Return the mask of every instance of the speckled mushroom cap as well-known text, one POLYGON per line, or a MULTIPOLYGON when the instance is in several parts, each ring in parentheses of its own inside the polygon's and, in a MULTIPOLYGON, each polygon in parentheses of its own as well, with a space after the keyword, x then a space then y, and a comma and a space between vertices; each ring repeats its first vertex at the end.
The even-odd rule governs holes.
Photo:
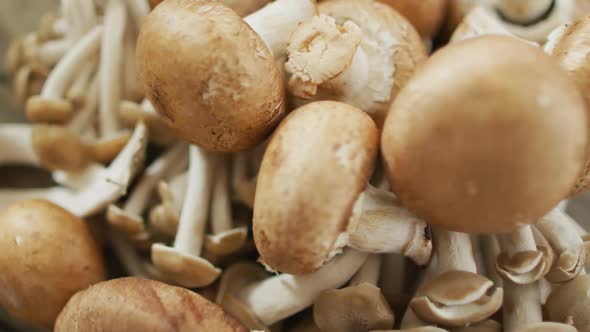
POLYGON ((430 37, 435 36, 439 29, 446 13, 446 8, 447 0, 424 0, 420 1, 412 0, 378 0, 381 2, 388 4, 394 8, 411 22, 418 31, 422 37, 430 37))
POLYGON ((104 331, 115 332, 142 331, 146 332, 175 331, 208 331, 231 332, 245 332, 250 331, 224 312, 221 308, 192 291, 151 280, 131 277, 104 281, 74 295, 60 314, 56 322, 55 332, 95 332, 104 331))
POLYGON ((354 107, 339 102, 323 101, 308 104, 294 111, 281 123, 273 135, 264 155, 259 173, 254 208, 253 230, 255 242, 263 261, 273 269, 292 274, 303 274, 313 272, 322 266, 333 254, 337 237, 345 231, 355 201, 366 186, 375 163, 378 141, 378 132, 375 124, 369 116, 354 107))
POLYGON ((78 291, 103 280, 105 276, 105 269, 100 251, 93 239, 87 224, 82 220, 62 208, 43 200, 30 200, 13 204, 0 212, 0 306, 16 319, 38 326, 51 327, 60 311, 72 295, 78 291))
POLYGON ((209 150, 226 152, 243 150, 254 146, 263 141, 284 115, 284 82, 271 53, 262 40, 234 11, 217 1, 169 0, 158 5, 147 18, 141 29, 136 50, 139 71, 147 97, 169 127, 181 138, 209 150))
POLYGON ((382 135, 382 151, 389 180, 403 203, 428 222, 449 230, 473 233, 489 233, 508 232, 523 224, 532 223, 546 213, 565 197, 583 168, 588 140, 587 119, 583 98, 564 70, 550 57, 537 48, 514 38, 502 36, 483 36, 448 46, 433 55, 402 91, 392 105, 382 135))

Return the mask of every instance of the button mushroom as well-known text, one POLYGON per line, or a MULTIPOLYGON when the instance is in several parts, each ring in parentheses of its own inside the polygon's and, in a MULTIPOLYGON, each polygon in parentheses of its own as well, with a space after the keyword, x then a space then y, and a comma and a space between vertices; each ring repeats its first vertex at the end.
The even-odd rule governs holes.
POLYGON ((427 225, 398 204, 395 197, 390 193, 366 186, 375 162, 378 139, 377 127, 370 117, 358 109, 343 103, 328 101, 321 101, 308 104, 292 112, 276 130, 265 152, 258 177, 254 206, 253 225, 254 240, 263 262, 273 269, 292 274, 303 274, 315 271, 346 245, 362 251, 374 253, 392 252, 401 253, 413 259, 420 264, 424 264, 429 260, 431 245, 427 225))
POLYGON ((86 223, 60 207, 43 200, 29 200, 13 204, 0 211, 0 243, 2 254, 0 258, 0 269, 4 272, 0 273, 0 305, 15 318, 39 326, 52 327, 59 312, 73 294, 80 290, 105 279, 105 269, 100 250, 91 235, 86 223))
POLYGON ((496 16, 484 7, 476 7, 469 11, 454 31, 450 41, 451 43, 466 39, 488 34, 512 36, 512 33, 510 33, 496 16))
POLYGON ((370 0, 335 0, 319 3, 320 15, 302 23, 293 34, 289 43, 289 59, 285 65, 287 72, 291 74, 289 81, 289 90, 297 99, 293 101, 295 105, 300 106, 310 101, 325 100, 335 100, 347 103, 357 107, 371 115, 380 127, 383 122, 390 102, 413 74, 417 66, 426 59, 426 52, 418 34, 408 21, 390 7, 370 0))
POLYGON ((569 191, 583 168, 587 141, 586 114, 583 100, 574 84, 554 60, 535 47, 511 37, 501 36, 483 36, 447 46, 432 56, 401 92, 393 103, 383 130, 381 148, 387 174, 395 193, 407 207, 429 223, 455 231, 482 233, 507 232, 525 224, 534 222, 558 203, 569 191))
POLYGON ((58 317, 55 328, 56 332, 141 331, 194 331, 249 332, 245 327, 223 312, 221 308, 195 293, 185 289, 168 285, 155 281, 138 278, 128 277, 103 282, 79 292, 73 296, 58 317))
POLYGON ((590 328, 590 317, 588 314, 588 305, 590 302, 590 292, 587 291, 590 287, 590 275, 581 275, 555 289, 549 297, 545 306, 545 311, 549 320, 556 322, 567 323, 571 324, 581 331, 588 331, 590 328))
POLYGON ((282 0, 273 2, 242 20, 234 11, 217 1, 169 0, 158 5, 148 17, 141 30, 137 46, 139 72, 148 98, 163 118, 179 137, 213 151, 227 152, 243 150, 254 146, 264 139, 285 114, 284 89, 281 74, 275 63, 275 57, 280 58, 285 51, 290 34, 300 21, 315 14, 316 10, 314 0, 282 0), (168 24, 171 19, 182 24, 168 24))

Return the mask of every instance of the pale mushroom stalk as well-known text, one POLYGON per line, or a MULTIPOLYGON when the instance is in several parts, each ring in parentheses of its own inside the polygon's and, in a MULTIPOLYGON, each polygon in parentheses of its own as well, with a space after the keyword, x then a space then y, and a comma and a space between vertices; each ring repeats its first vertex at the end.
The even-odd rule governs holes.
POLYGON ((221 272, 209 262, 200 257, 203 243, 206 223, 208 215, 212 184, 211 176, 213 167, 211 157, 203 150, 191 144, 189 151, 188 186, 173 247, 168 247, 162 244, 153 244, 151 252, 152 260, 158 269, 169 279, 180 285, 187 287, 200 287, 208 285, 215 281, 221 272))
POLYGON ((65 20, 68 26, 67 37, 73 40, 77 40, 89 30, 97 24, 98 18, 94 1, 90 0, 62 0, 61 3, 62 16, 65 20))
POLYGON ((150 165, 147 168, 124 205, 122 209, 114 205, 110 205, 107 211, 107 219, 113 226, 127 235, 135 235, 145 231, 145 224, 142 215, 149 203, 150 198, 154 189, 160 180, 178 163, 185 163, 187 146, 183 143, 178 143, 163 154, 150 165))
POLYGON ((133 19, 136 29, 140 28, 142 23, 145 18, 149 13, 151 9, 148 0, 125 0, 126 5, 129 13, 133 19))
POLYGON ((503 284, 504 290, 503 316, 504 318, 504 331, 509 332, 517 332, 526 325, 534 323, 542 322, 541 297, 538 281, 524 285, 520 285, 516 284, 511 281, 506 279, 503 284))
POLYGON ((247 227, 241 227, 233 228, 232 215, 229 188, 229 156, 225 155, 216 155, 216 166, 211 204, 210 222, 213 235, 208 235, 205 240, 205 248, 210 252, 216 255, 227 255, 235 252, 243 246, 247 237, 247 227))
POLYGON ((433 236, 433 242, 435 243, 437 258, 438 256, 439 273, 443 273, 449 271, 465 271, 473 273, 477 273, 477 269, 473 254, 471 239, 469 235, 465 233, 447 231, 442 229, 437 228, 432 230, 433 236))
POLYGON ((68 101, 64 100, 64 96, 69 85, 77 74, 79 69, 93 57, 100 47, 100 40, 103 34, 103 26, 97 26, 91 30, 70 49, 59 62, 49 75, 39 96, 31 97, 28 101, 26 106, 27 114, 30 120, 37 121, 68 122, 73 114, 73 107, 68 101))
POLYGON ((119 123, 117 112, 121 97, 122 62, 123 52, 122 46, 124 38, 124 32, 126 24, 127 14, 122 0, 108 0, 106 4, 104 20, 105 31, 103 35, 102 42, 99 70, 100 82, 99 125, 101 137, 110 137, 116 134, 119 129, 119 123))
POLYGON ((382 265, 383 259, 383 255, 377 254, 370 254, 359 270, 355 274, 352 278, 349 283, 350 286, 354 286, 363 283, 368 283, 375 286, 377 285, 380 279, 380 273, 382 265))
POLYGON ((152 208, 149 215, 149 222, 152 229, 161 234, 173 238, 177 232, 179 220, 179 216, 182 208, 182 202, 184 198, 185 190, 186 176, 178 177, 170 181, 170 184, 162 180, 158 185, 158 193, 161 203, 152 208), (183 178, 182 182, 180 185, 174 180, 183 178))
MULTIPOLYGON (((430 324, 418 317, 414 311, 408 306, 404 308, 406 310, 401 318, 400 328, 404 330, 414 328, 424 327, 430 324)), ((421 276, 421 278, 418 283, 418 291, 425 285, 437 276, 438 263, 438 259, 436 253, 434 253, 433 256, 421 276)))
POLYGON ((547 279, 554 283, 565 282, 585 273, 586 254, 583 241, 576 228, 572 226, 571 217, 559 209, 554 209, 539 220, 535 226, 551 246, 558 257, 551 270, 547 275, 547 279))
POLYGON ((35 46, 29 50, 25 49, 24 51, 26 60, 30 62, 33 61, 38 61, 45 66, 49 68, 56 64, 66 53, 72 45, 72 40, 65 38, 60 39, 51 40, 35 46))
POLYGON ((497 9, 506 20, 514 23, 524 25, 533 23, 541 19, 545 15, 546 15, 553 5, 554 1, 560 1, 558 0, 498 0, 496 4, 497 9))
MULTIPOLYGON (((124 99, 128 100, 139 101, 143 96, 143 90, 141 86, 137 69, 137 64, 135 54, 137 36, 136 29, 140 29, 135 27, 128 21, 125 31, 123 49, 123 63, 124 99)), ((147 5, 147 1, 143 0, 134 0, 134 2, 140 2, 147 5)), ((130 0, 126 1, 129 3, 130 0)))
POLYGON ((94 57, 84 64, 82 68, 78 72, 71 85, 66 92, 65 96, 71 101, 74 106, 81 106, 85 105, 86 101, 86 97, 90 94, 92 89, 91 86, 93 84, 95 73, 98 63, 98 57, 94 57))
POLYGON ((12 164, 33 165, 38 165, 38 160, 32 144, 32 129, 30 125, 22 124, 0 124, 0 165, 12 164))
POLYGON ((253 207, 256 187, 256 177, 250 177, 248 173, 248 152, 238 152, 233 155, 232 166, 232 187, 233 199, 246 205, 251 208, 253 207))
POLYGON ((31 64, 29 65, 25 65, 19 68, 13 77, 13 93, 16 100, 20 103, 25 104, 29 97, 40 93, 49 73, 47 69, 37 64, 31 64))
POLYGON ((503 280, 499 274, 496 268, 497 258, 500 253, 500 247, 498 242, 495 236, 491 235, 483 235, 480 240, 483 257, 486 271, 486 275, 489 279, 493 281, 496 286, 501 287, 503 284, 503 280))
POLYGON ((83 92, 82 90, 84 102, 82 108, 78 110, 71 120, 68 124, 67 127, 73 131, 91 138, 96 138, 95 135, 88 135, 95 130, 92 126, 96 116, 96 112, 98 108, 99 82, 98 75, 93 75, 87 83, 83 92))
POLYGON ((239 292, 238 299, 255 314, 264 325, 269 326, 310 306, 322 290, 339 288, 347 282, 362 265, 367 258, 367 254, 351 249, 347 249, 314 273, 297 276, 286 274, 278 275, 250 285, 239 292))

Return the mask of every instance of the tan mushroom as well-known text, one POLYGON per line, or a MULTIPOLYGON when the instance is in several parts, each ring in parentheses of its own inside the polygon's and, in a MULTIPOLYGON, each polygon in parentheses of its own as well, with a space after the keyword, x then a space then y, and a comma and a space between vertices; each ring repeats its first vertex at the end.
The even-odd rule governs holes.
POLYGON ((590 287, 590 275, 581 275, 568 282, 556 288, 550 295, 544 308, 549 321, 571 324, 580 331, 588 331, 590 328, 590 317, 588 314, 588 307, 590 303, 590 294, 588 290, 590 287))
POLYGON ((403 254, 413 259, 419 264, 425 264, 430 256, 431 244, 427 225, 398 204, 394 195, 366 185, 373 170, 377 149, 378 130, 371 118, 360 110, 347 104, 329 101, 321 101, 308 104, 292 112, 281 124, 275 132, 265 152, 258 177, 254 207, 253 232, 257 248, 264 263, 274 270, 298 275, 315 271, 347 245, 358 250, 374 253, 394 252, 403 254))
POLYGON ((388 177, 396 194, 407 207, 429 223, 451 230, 475 233, 492 233, 507 232, 538 219, 556 205, 569 191, 584 166, 586 144, 588 133, 585 125, 587 116, 582 98, 574 84, 554 60, 535 47, 511 37, 501 36, 483 36, 447 46, 432 56, 412 78, 393 103, 383 130, 381 149, 388 177), (502 135, 498 137, 498 128, 502 128, 502 135), (505 154, 509 146, 511 153, 505 154))
POLYGON ((453 32, 450 42, 458 42, 458 41, 483 35, 487 35, 491 34, 496 35, 501 35, 514 36, 505 27, 499 19, 485 7, 475 7, 467 13, 461 22, 453 32))
POLYGON ((161 203, 155 206, 150 210, 149 217, 149 224, 152 229, 159 234, 169 237, 174 237, 177 231, 178 225, 180 218, 180 213, 182 209, 182 202, 184 198, 184 193, 181 194, 182 198, 178 197, 170 188, 170 185, 166 182, 163 181, 158 184, 157 192, 161 203))
POLYGON ((182 288, 171 286, 155 281, 138 278, 129 277, 106 281, 95 285, 74 295, 60 314, 55 327, 56 332, 141 331, 194 331, 247 332, 248 329, 223 312, 221 308, 205 299, 198 294, 182 288))
POLYGON ((482 321, 488 318, 502 306, 503 288, 495 287, 492 281, 482 276, 477 274, 476 266, 473 256, 473 251, 469 234, 457 233, 437 229, 433 230, 434 240, 438 262, 438 276, 426 282, 418 291, 416 295, 410 302, 409 306, 420 319, 446 326, 459 327, 482 321))
POLYGON ((368 331, 376 329, 385 329, 393 327, 395 316, 386 300, 377 286, 379 275, 381 264, 381 255, 371 254, 353 278, 348 287, 340 289, 329 289, 322 291, 314 301, 314 320, 319 328, 324 331, 368 331))
POLYGON ((435 37, 443 21, 446 12, 447 0, 428 0, 424 1, 404 0, 378 0, 381 2, 388 4, 394 8, 411 22, 423 38, 427 38, 429 39, 435 37))
POLYGON ((427 57, 419 35, 407 20, 390 7, 371 0, 333 0, 319 3, 320 16, 312 18, 302 23, 292 35, 288 47, 289 59, 285 65, 287 72, 291 74, 289 81, 289 91, 297 98, 292 102, 299 107, 308 101, 333 100, 344 102, 359 108, 372 116, 380 127, 383 122, 390 102, 413 74, 415 70, 427 57))
POLYGON ((30 200, 16 203, 0 211, 0 243, 2 254, 0 258, 0 268, 3 272, 0 278, 0 305, 14 318, 31 324, 51 328, 62 307, 74 293, 104 279, 106 272, 100 250, 91 235, 86 223, 60 207, 43 200, 30 200))
POLYGON ((273 2, 242 20, 234 11, 217 1, 169 0, 157 6, 148 17, 141 30, 137 46, 138 64, 146 95, 163 119, 179 137, 213 151, 228 152, 243 150, 259 144, 285 115, 284 89, 281 74, 275 63, 275 58, 280 58, 286 51, 288 38, 299 22, 316 14, 315 2, 311 0, 281 0, 273 2), (168 24, 170 18, 182 23, 174 25, 168 24))

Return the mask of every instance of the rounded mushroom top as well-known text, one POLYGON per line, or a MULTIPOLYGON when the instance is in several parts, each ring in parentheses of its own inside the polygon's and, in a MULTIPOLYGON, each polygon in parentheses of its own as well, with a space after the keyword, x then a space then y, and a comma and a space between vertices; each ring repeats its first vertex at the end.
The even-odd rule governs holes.
POLYGON ((273 135, 264 155, 259 173, 254 208, 253 231, 256 245, 264 262, 274 269, 291 274, 305 274, 319 269, 337 250, 336 238, 346 229, 355 201, 366 186, 375 163, 378 141, 378 131, 372 119, 357 108, 339 102, 323 101, 308 104, 294 111, 281 123, 273 135))
POLYGON ((249 330, 223 312, 220 307, 197 294, 189 290, 146 279, 127 277, 103 282, 95 285, 74 295, 60 314, 56 322, 55 331, 80 332, 108 331, 112 332, 125 331, 194 331, 245 332, 249 330))
POLYGON ((388 4, 394 8, 411 22, 418 31, 421 36, 428 38, 435 36, 439 29, 443 21, 446 12, 447 0, 424 0, 420 1, 412 0, 378 0, 381 2, 388 4))
POLYGON ((580 275, 571 281, 564 284, 557 288, 551 293, 546 302, 545 308, 547 315, 549 321, 560 322, 572 321, 574 326, 581 331, 587 331, 590 327, 590 318, 588 314, 590 301, 590 275, 580 275))
POLYGON ((73 294, 105 278, 105 269, 100 251, 93 239, 87 224, 82 220, 62 208, 43 200, 29 200, 13 204, 0 211, 0 265, 0 306, 16 319, 35 325, 51 327, 60 311, 73 294))
POLYGON ((389 180, 403 203, 428 222, 449 230, 473 233, 495 233, 512 231, 520 225, 533 222, 545 214, 567 195, 583 168, 588 140, 587 125, 588 121, 582 97, 564 70, 550 57, 537 48, 514 38, 501 36, 483 36, 447 46, 433 55, 402 91, 392 105, 382 133, 382 151, 389 180))
POLYGON ((146 95, 167 125, 180 137, 192 143, 213 151, 238 151, 253 147, 265 139, 284 114, 284 81, 271 53, 260 37, 232 10, 218 1, 168 0, 157 6, 147 18, 141 29, 137 46, 137 59, 139 72, 143 82, 146 95))

